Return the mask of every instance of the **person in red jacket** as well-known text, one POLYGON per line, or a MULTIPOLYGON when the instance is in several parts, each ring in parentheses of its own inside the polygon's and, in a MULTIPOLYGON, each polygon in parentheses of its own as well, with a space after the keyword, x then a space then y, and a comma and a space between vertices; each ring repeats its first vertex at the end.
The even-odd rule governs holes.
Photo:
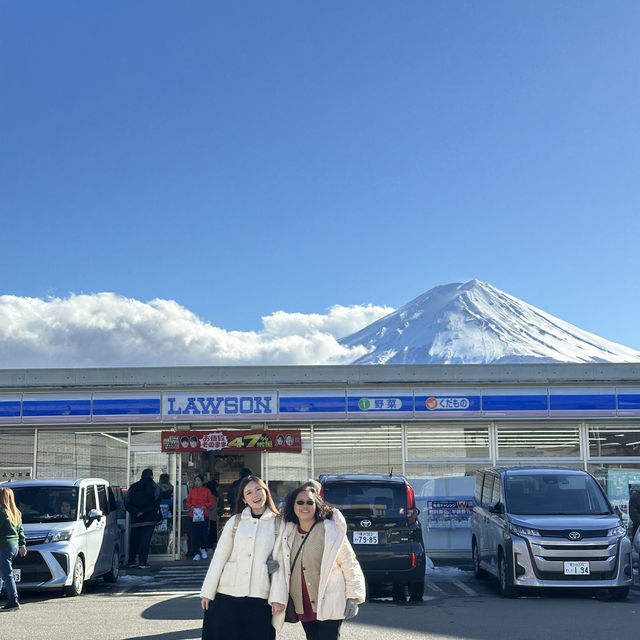
POLYGON ((213 496, 208 488, 204 487, 204 479, 202 475, 197 475, 194 482, 195 486, 190 491, 186 500, 186 505, 192 509, 190 513, 192 521, 192 538, 193 548, 195 552, 194 559, 196 561, 207 558, 206 546, 209 522, 208 518, 209 514, 209 509, 213 507, 215 503, 213 496))

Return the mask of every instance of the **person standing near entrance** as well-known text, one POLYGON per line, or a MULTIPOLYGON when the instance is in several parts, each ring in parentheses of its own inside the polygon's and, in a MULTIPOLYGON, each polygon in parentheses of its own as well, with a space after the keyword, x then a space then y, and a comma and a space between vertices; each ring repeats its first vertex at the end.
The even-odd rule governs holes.
POLYGON ((213 496, 208 488, 204 486, 204 477, 201 475, 195 475, 194 486, 190 491, 187 497, 186 502, 187 507, 190 507, 192 541, 194 553, 194 561, 207 558, 207 553, 206 548, 207 544, 209 521, 209 510, 213 508, 215 503, 213 496))
POLYGON ((151 539, 155 526, 163 520, 159 505, 162 491, 160 487, 153 479, 153 472, 151 468, 147 468, 142 471, 141 478, 138 482, 132 484, 127 493, 125 506, 130 515, 130 536, 129 555, 127 566, 132 567, 136 566, 136 556, 139 561, 138 568, 145 569, 150 567, 147 562, 151 539))
POLYGON ((21 513, 16 506, 13 491, 9 488, 0 488, 0 590, 4 584, 8 601, 2 608, 3 610, 20 609, 16 584, 14 579, 12 562, 19 553, 23 557, 27 555, 26 541, 22 525, 21 513))

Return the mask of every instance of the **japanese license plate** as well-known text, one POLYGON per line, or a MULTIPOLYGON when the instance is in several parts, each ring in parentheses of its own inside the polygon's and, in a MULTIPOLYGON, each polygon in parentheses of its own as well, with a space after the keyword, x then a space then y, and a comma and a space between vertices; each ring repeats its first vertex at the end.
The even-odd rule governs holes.
POLYGON ((353 544, 378 544, 378 532, 376 531, 367 532, 359 531, 355 531, 353 534, 353 544))
POLYGON ((17 583, 21 581, 21 569, 13 569, 13 574, 15 582, 17 583))
POLYGON ((589 562, 564 562, 564 575, 590 575, 590 566, 589 562))

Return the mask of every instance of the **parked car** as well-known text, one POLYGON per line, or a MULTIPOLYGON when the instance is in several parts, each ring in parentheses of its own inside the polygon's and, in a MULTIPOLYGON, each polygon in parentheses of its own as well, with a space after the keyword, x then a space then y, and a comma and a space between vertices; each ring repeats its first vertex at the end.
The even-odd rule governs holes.
POLYGON ((115 498, 107 480, 96 478, 70 480, 54 479, 33 479, 9 483, 21 512, 28 553, 24 558, 19 556, 12 562, 18 588, 33 589, 62 590, 66 595, 75 596, 82 592, 85 580, 101 576, 108 582, 116 582, 119 574, 119 532, 115 498))
POLYGON ((472 520, 472 556, 475 575, 480 578, 490 574, 498 579, 500 593, 506 597, 516 596, 520 587, 608 587, 612 598, 625 599, 633 582, 631 544, 625 528, 598 482, 586 471, 554 467, 513 467, 490 469, 477 472, 472 520))
POLYGON ((394 598, 403 600, 406 586, 411 600, 421 600, 424 593, 425 552, 421 527, 419 521, 413 488, 402 475, 325 475, 321 479, 324 500, 341 511, 347 522, 347 534, 359 561, 368 584, 369 592, 384 584, 392 584, 394 598))

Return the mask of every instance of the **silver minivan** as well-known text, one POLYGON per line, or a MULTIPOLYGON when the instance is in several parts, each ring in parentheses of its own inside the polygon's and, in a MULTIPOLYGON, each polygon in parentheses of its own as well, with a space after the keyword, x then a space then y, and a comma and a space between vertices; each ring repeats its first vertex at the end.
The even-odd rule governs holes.
POLYGON ((490 574, 497 578, 500 592, 505 597, 516 597, 519 587, 571 587, 608 588, 612 598, 625 599, 633 582, 631 547, 626 530, 598 482, 586 471, 556 467, 512 467, 490 469, 477 472, 472 520, 472 556, 475 575, 480 578, 490 574))
POLYGON ((19 556, 12 562, 18 588, 35 589, 62 590, 66 595, 75 596, 81 593, 86 579, 102 576, 106 582, 116 582, 119 574, 119 531, 115 498, 107 480, 97 478, 80 479, 36 479, 12 482, 7 485, 13 490, 18 507, 21 511, 28 553, 24 558, 19 556))

